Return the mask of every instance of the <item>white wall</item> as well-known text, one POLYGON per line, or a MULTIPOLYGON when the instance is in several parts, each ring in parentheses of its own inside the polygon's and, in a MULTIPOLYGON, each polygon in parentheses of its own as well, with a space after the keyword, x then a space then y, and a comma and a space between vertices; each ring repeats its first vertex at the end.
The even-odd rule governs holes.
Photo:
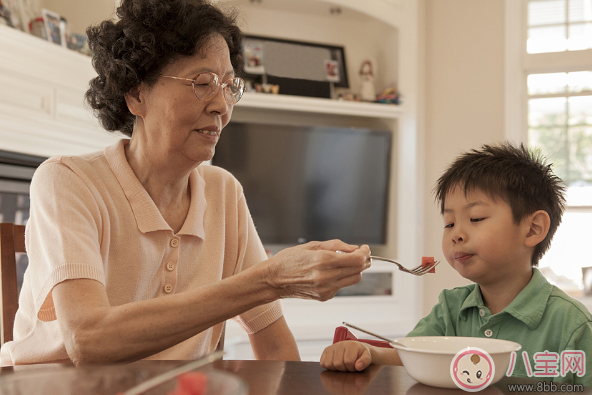
POLYGON ((424 228, 424 255, 433 255, 442 263, 437 269, 437 275, 424 276, 424 314, 428 313, 436 302, 441 290, 470 283, 457 274, 447 263, 442 254, 441 243, 443 224, 431 192, 438 178, 450 162, 460 153, 483 144, 501 141, 504 137, 504 69, 504 4, 503 0, 476 1, 472 0, 425 0, 425 94, 425 190, 426 194, 424 228))
POLYGON ((84 34, 87 27, 114 16, 115 6, 115 2, 111 0, 41 0, 41 6, 47 9, 58 13, 67 20, 70 32, 84 34))

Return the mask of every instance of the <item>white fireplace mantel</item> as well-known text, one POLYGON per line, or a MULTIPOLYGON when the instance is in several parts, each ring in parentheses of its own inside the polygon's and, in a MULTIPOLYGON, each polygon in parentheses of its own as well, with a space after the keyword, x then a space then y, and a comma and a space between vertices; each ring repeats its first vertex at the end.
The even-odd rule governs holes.
POLYGON ((102 131, 93 115, 82 105, 84 93, 90 79, 96 75, 88 57, 14 29, 0 25, 0 97, 0 150, 10 151, 46 157, 59 154, 76 154, 98 150, 109 144, 119 137, 102 131))
MULTIPOLYGON (((73 155, 100 150, 122 136, 118 133, 114 134, 104 131, 92 113, 84 104, 84 94, 91 79, 96 75, 89 57, 0 24, 0 104, 0 150, 10 151, 47 157, 55 155, 73 155)), ((398 106, 370 103, 342 102, 325 99, 251 93, 246 93, 237 106, 244 110, 284 111, 303 114, 325 114, 337 116, 370 118, 388 120, 398 119, 403 110, 398 106)))

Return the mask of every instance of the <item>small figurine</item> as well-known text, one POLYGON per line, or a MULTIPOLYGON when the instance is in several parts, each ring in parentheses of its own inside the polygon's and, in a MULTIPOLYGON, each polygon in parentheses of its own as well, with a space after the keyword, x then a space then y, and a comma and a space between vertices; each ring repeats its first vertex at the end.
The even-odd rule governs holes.
POLYGON ((359 72, 362 80, 362 84, 360 94, 360 99, 364 101, 375 101, 376 97, 375 89, 373 84, 374 78, 373 69, 372 64, 370 60, 365 60, 361 65, 359 72))
POLYGON ((377 96, 375 101, 379 103, 392 104, 401 104, 401 95, 397 91, 397 87, 393 84, 388 86, 377 96))

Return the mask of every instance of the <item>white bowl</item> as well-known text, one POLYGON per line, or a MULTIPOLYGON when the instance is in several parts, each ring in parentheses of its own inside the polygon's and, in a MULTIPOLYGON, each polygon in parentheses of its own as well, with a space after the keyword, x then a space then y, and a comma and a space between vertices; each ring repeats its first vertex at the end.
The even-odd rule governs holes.
POLYGON ((403 364, 409 375, 420 383, 436 387, 449 388, 458 388, 451 375, 451 363, 459 351, 469 348, 478 348, 490 355, 494 366, 494 375, 490 384, 495 383, 505 376, 510 360, 512 352, 520 350, 521 344, 504 340, 484 338, 461 337, 428 336, 426 337, 407 337, 394 340, 391 345, 396 348, 403 364))

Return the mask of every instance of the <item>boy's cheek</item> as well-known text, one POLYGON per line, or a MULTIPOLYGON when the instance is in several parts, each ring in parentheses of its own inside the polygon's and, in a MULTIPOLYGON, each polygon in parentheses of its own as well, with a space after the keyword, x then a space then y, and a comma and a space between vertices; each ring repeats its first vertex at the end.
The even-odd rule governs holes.
POLYGON ((451 259, 452 257, 452 253, 448 250, 451 248, 450 243, 450 242, 446 236, 444 236, 442 240, 442 251, 448 263, 452 265, 451 259))
POLYGON ((453 269, 457 270, 456 266, 457 264, 456 260, 454 258, 454 253, 446 248, 443 242, 443 253, 445 258, 448 263, 453 269))
POLYGON ((448 263, 452 268, 456 270, 456 268, 455 263, 456 263, 454 259, 449 259, 447 255, 446 259, 448 263))

